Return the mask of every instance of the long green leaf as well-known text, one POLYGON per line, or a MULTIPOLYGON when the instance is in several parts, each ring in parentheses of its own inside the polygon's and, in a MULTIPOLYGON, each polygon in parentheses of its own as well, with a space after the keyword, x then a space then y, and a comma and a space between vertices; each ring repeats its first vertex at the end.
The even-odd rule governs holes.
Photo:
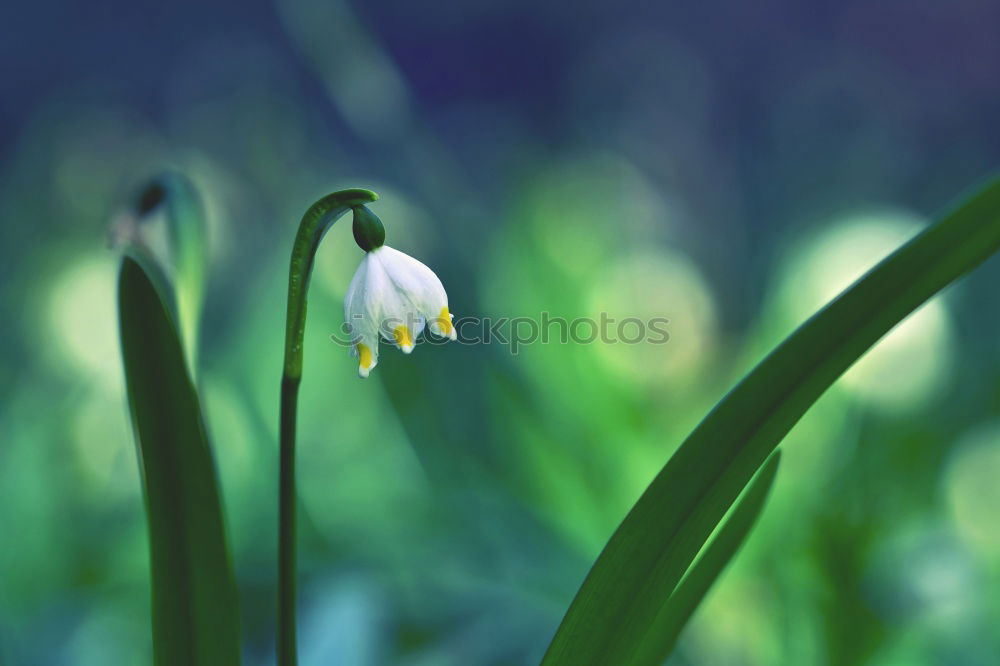
POLYGON ((119 299, 121 343, 131 414, 136 437, 147 512, 151 559, 154 660, 158 666, 226 666, 239 663, 240 649, 237 594, 226 541, 215 469, 204 426, 198 398, 187 368, 175 319, 154 283, 163 284, 152 263, 143 262, 151 277, 135 258, 124 257, 119 278, 119 299))
POLYGON ((638 651, 673 590, 717 524, 766 457, 824 391, 887 332, 936 293, 1000 250, 1000 182, 999 178, 948 215, 901 247, 799 328, 755 368, 710 413, 679 448, 620 525, 593 566, 561 624, 543 661, 544 665, 655 664, 638 651))
POLYGON ((780 451, 776 451, 767 461, 733 507, 732 511, 673 592, 641 647, 639 662, 661 663, 672 651, 682 631, 712 585, 735 555, 758 519, 774 481, 780 459, 780 451))

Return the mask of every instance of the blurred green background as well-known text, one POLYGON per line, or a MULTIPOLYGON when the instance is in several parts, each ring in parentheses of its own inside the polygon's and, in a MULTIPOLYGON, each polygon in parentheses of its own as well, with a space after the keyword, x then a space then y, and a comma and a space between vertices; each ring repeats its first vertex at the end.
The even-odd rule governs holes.
MULTIPOLYGON (((106 247, 107 230, 136 186, 167 164, 182 169, 202 188, 210 215, 211 261, 201 354, 203 394, 220 473, 241 597, 246 664, 273 663, 278 401, 288 257, 299 216, 321 194, 350 186, 375 189, 389 244, 423 260, 442 276, 457 316, 668 317, 668 345, 530 345, 514 356, 504 345, 423 345, 409 358, 387 348, 369 382, 357 380, 354 358, 327 339, 342 323, 342 296, 360 257, 346 224, 336 224, 320 251, 311 297, 300 421, 301 663, 422 666, 537 663, 591 562, 626 512, 684 436, 739 377, 808 315, 1000 162, 1000 5, 977 0, 913 3, 900 0, 677 4, 474 0, 459 4, 274 0, 227 3, 44 0, 4 10, 0 30, 0 592, 0 663, 99 666, 150 662, 148 553, 137 463, 124 397, 115 305, 116 254, 106 247)), ((760 525, 695 617, 670 664, 993 664, 1000 648, 1000 265, 994 260, 909 318, 830 390, 783 443, 784 463, 760 525)))

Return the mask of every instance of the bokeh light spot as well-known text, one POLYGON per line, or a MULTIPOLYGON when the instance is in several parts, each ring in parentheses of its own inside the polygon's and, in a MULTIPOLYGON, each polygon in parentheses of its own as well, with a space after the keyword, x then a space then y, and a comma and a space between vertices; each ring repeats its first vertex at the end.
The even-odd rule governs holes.
POLYGON ((109 252, 107 257, 92 257, 70 266, 55 278, 48 296, 47 334, 59 356, 59 360, 84 373, 109 390, 119 386, 122 380, 118 345, 115 261, 109 252))
MULTIPOLYGON (((922 220, 904 212, 889 211, 852 216, 831 224, 827 229, 792 248, 792 259, 785 264, 780 291, 783 311, 790 326, 800 323, 848 287, 882 259, 911 238, 924 226, 922 220)), ((891 331, 838 381, 839 387, 879 407, 890 409, 904 409, 918 406, 945 385, 952 363, 952 327, 950 315, 943 300, 939 297, 923 306, 891 331)))
POLYGON ((1000 455, 1000 423, 994 423, 989 426, 970 433, 957 444, 944 477, 945 492, 952 517, 959 532, 968 543, 985 554, 995 557, 1000 554, 1000 455))
POLYGON ((611 338, 596 345, 597 356, 609 369, 625 377, 648 381, 674 380, 683 382, 701 368, 715 344, 717 333, 717 314, 711 291, 695 265, 681 254, 668 251, 656 251, 627 256, 595 275, 588 301, 588 314, 598 319, 605 313, 612 322, 607 328, 611 338))

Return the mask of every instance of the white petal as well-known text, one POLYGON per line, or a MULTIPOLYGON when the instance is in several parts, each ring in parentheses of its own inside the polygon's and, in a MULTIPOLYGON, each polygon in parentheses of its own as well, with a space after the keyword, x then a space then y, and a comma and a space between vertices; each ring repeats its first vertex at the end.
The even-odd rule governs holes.
POLYGON ((377 363, 380 337, 392 342, 406 354, 414 349, 414 342, 428 322, 435 333, 455 340, 456 334, 447 305, 447 296, 439 279, 427 266, 407 255, 387 246, 383 246, 366 254, 351 281, 345 299, 344 312, 354 343, 352 351, 359 360, 359 374, 366 378, 377 363))
MULTIPOLYGON (((359 358, 359 376, 366 379, 378 362, 379 349, 378 320, 371 316, 369 303, 378 285, 370 280, 373 262, 368 254, 366 254, 351 281, 345 299, 345 319, 350 331, 353 343, 351 347, 352 355, 359 358)), ((376 266, 375 271, 381 270, 376 266)))
POLYGON ((409 301, 413 310, 428 322, 430 328, 435 334, 455 339, 456 334, 451 322, 452 316, 449 312, 447 295, 440 280, 432 270, 421 262, 406 254, 388 246, 383 246, 379 251, 378 258, 392 282, 409 301))
POLYGON ((344 308, 345 322, 349 328, 352 338, 356 342, 377 332, 378 320, 368 315, 368 303, 372 295, 369 279, 373 264, 370 255, 366 253, 353 277, 346 294, 344 308))
POLYGON ((369 264, 367 252, 359 265, 348 287, 344 303, 344 316, 346 324, 352 325, 352 316, 356 313, 360 312, 361 302, 363 295, 363 288, 369 264))
POLYGON ((387 340, 393 342, 405 353, 412 351, 415 338, 422 332, 425 322, 421 312, 414 305, 407 290, 397 283, 385 269, 384 246, 368 253, 372 259, 368 280, 372 285, 372 302, 377 301, 377 312, 371 312, 377 317, 379 333, 387 340))

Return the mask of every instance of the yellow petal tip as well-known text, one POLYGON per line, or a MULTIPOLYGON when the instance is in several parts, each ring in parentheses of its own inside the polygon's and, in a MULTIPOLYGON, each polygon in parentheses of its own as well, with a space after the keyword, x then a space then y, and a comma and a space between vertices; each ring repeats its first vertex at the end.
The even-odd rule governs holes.
POLYGON ((359 357, 359 376, 362 378, 366 378, 369 376, 371 369, 376 364, 370 346, 360 343, 355 346, 359 357))
POLYGON ((435 332, 451 340, 457 340, 457 332, 452 322, 452 316, 447 305, 441 308, 439 315, 433 322, 435 332))
POLYGON ((413 339, 410 331, 408 327, 404 325, 400 325, 395 327, 393 334, 398 347, 405 353, 408 354, 413 350, 413 339))

